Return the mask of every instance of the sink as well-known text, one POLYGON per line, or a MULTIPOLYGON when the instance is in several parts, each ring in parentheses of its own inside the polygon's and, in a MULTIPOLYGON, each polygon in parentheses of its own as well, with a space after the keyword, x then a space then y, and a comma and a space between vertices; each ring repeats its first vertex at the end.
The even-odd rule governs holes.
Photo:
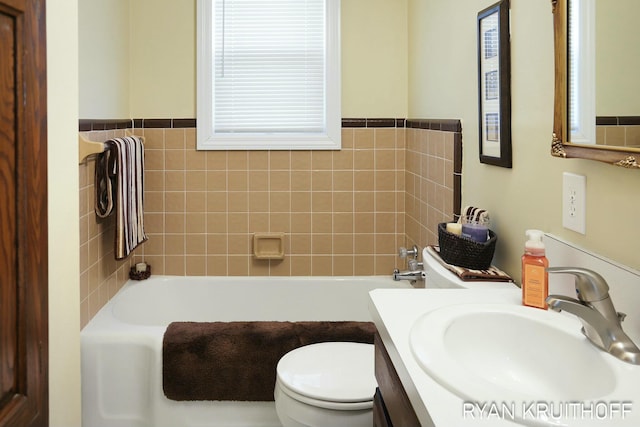
MULTIPOLYGON (((410 334, 410 346, 414 357, 422 369, 439 384, 466 402, 492 402, 496 404, 514 404, 516 422, 535 425, 568 425, 561 419, 526 419, 522 412, 527 402, 563 402, 592 401, 620 397, 619 383, 625 372, 632 372, 636 380, 638 371, 630 371, 611 356, 593 346, 580 332, 580 321, 558 313, 516 305, 479 303, 448 305, 423 314, 413 325, 410 334)), ((621 397, 629 401, 631 395, 621 397)))

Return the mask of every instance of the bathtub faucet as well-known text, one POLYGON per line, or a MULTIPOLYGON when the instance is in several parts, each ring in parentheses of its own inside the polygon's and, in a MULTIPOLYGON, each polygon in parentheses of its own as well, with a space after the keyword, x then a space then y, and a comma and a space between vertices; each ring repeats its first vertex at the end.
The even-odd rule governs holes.
POLYGON ((408 261, 408 271, 402 271, 402 272, 398 269, 394 269, 393 274, 393 280, 396 281, 405 280, 409 280, 413 284, 418 280, 425 280, 426 275, 423 269, 424 267, 422 262, 418 262, 415 258, 408 261))

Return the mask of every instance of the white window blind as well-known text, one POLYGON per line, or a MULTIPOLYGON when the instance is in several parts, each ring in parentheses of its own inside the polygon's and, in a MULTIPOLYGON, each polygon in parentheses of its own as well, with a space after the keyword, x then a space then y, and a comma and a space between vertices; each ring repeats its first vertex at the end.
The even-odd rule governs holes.
POLYGON ((199 0, 198 101, 198 148, 249 149, 279 149, 340 148, 339 67, 339 2, 335 0, 199 0))

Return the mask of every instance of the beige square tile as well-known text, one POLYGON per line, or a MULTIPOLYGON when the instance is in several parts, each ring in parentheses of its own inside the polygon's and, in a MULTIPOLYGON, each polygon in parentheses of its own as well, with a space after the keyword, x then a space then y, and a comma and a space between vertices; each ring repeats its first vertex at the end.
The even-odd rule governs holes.
POLYGON ((288 170, 284 170, 282 171, 270 171, 268 180, 269 184, 269 189, 272 191, 291 191, 291 172, 288 170))
POLYGON ((165 180, 164 185, 166 191, 185 191, 186 177, 184 171, 180 170, 181 171, 164 171, 164 178, 165 180))
POLYGON ((332 233, 332 213, 314 213, 311 218, 311 229, 312 233, 332 233))
POLYGON ((354 233, 354 214, 351 210, 351 212, 339 213, 333 213, 333 231, 336 233, 354 233))
POLYGON ((370 128, 354 128, 354 147, 356 150, 369 149, 374 149, 374 129, 370 128))
POLYGON ((313 255, 321 254, 325 254, 330 255, 332 252, 332 235, 327 233, 328 234, 312 234, 311 240, 312 252, 313 255))
POLYGON ((248 154, 249 155, 248 160, 248 168, 250 171, 269 170, 269 151, 259 150, 254 151, 249 151, 248 154))
POLYGON ((273 151, 270 151, 269 158, 269 170, 290 170, 293 163, 292 158, 292 152, 285 150, 277 150, 273 151))
POLYGON ((341 146, 342 150, 346 149, 350 149, 353 148, 354 142, 354 128, 342 128, 341 133, 341 146))
POLYGON ((267 232, 269 229, 269 222, 270 214, 265 212, 266 213, 254 212, 249 212, 249 232, 253 233, 258 232, 267 232))
POLYGON ((185 192, 165 192, 165 212, 185 212, 185 192))
POLYGON ((333 191, 352 191, 354 188, 354 172, 351 170, 347 171, 333 171, 333 191))
POLYGON ((206 156, 206 152, 196 150, 192 148, 188 148, 190 149, 185 150, 186 169, 194 171, 205 171, 207 161, 206 156))
POLYGON ((269 225, 269 230, 272 232, 289 232, 291 219, 291 214, 287 212, 281 213, 271 213, 269 217, 270 224, 269 225))
POLYGON ((236 192, 232 192, 227 193, 228 205, 228 209, 229 213, 242 212, 248 212, 249 208, 249 196, 255 194, 259 194, 260 192, 256 193, 256 192, 249 193, 240 191, 236 192))
POLYGON ((227 169, 231 171, 246 171, 248 168, 248 152, 241 150, 239 151, 227 151, 227 169))
POLYGON ((319 170, 331 170, 333 167, 333 152, 330 150, 318 150, 312 152, 312 170, 316 171, 319 170))
POLYGON ((207 170, 211 171, 215 170, 220 171, 220 170, 225 171, 227 170, 228 155, 228 151, 222 151, 214 150, 216 151, 211 151, 207 153, 206 159, 207 165, 207 170))
POLYGON ((374 225, 375 227, 374 217, 375 219, 375 214, 372 212, 365 213, 356 211, 355 215, 354 228, 355 233, 373 233, 375 230, 374 225))
POLYGON ((187 191, 207 191, 207 175, 206 171, 199 171, 187 170, 185 173, 186 183, 185 187, 187 191))
POLYGON ((228 216, 228 233, 249 233, 249 214, 245 212, 237 212, 228 216))
POLYGON ((190 255, 185 258, 186 268, 186 275, 191 276, 203 276, 207 275, 207 257, 203 255, 190 255))
POLYGON ((332 193, 330 192, 319 191, 312 194, 312 212, 332 212, 332 193))
POLYGON ((243 255, 241 256, 229 256, 227 260, 228 264, 228 276, 247 276, 249 273, 249 267, 250 257, 247 255, 243 255))
POLYGON ((165 170, 185 170, 186 168, 185 150, 165 150, 165 170))
MULTIPOLYGON (((145 190, 150 191, 164 191, 164 171, 155 171, 145 170, 144 177, 144 186, 145 190)), ((82 199, 81 201, 81 207, 82 205, 82 199)), ((82 197, 82 190, 81 193, 82 197)))
POLYGON ((291 195, 291 212, 311 212, 311 202, 312 192, 305 192, 295 191, 290 193, 291 195))
POLYGON ((165 233, 185 233, 185 220, 186 218, 184 213, 167 213, 163 216, 165 217, 165 222, 164 229, 165 233))
POLYGON ((257 259, 253 257, 249 259, 249 276, 269 276, 270 270, 270 261, 263 259, 257 259))
POLYGON ((395 192, 379 191, 375 193, 375 208, 377 212, 395 212, 396 208, 395 196, 395 192))
POLYGON ((164 212, 164 207, 165 193, 163 192, 149 191, 145 191, 145 212, 164 212))
POLYGON ((164 234, 156 234, 148 233, 148 240, 144 244, 144 248, 145 256, 154 255, 164 255, 164 247, 165 249, 164 240, 164 234))
POLYGON ((212 276, 228 276, 228 268, 227 262, 228 260, 226 255, 210 255, 206 257, 207 269, 207 275, 212 276))
POLYGON ((146 149, 144 158, 145 164, 144 166, 146 171, 165 171, 165 150, 160 150, 146 149))
POLYGON ((333 254, 341 254, 341 255, 354 253, 354 234, 333 234, 332 238, 333 240, 332 244, 333 246, 333 254))
POLYGON ((240 171, 234 171, 230 170, 227 174, 227 186, 230 191, 248 191, 248 174, 246 170, 240 171))
POLYGON ((394 170, 396 165, 395 156, 395 150, 385 149, 376 149, 375 154, 375 170, 394 170))
POLYGON ((311 261, 312 257, 308 255, 301 255, 297 256, 291 256, 291 276, 307 276, 311 275, 311 261))
POLYGON ((375 205, 374 192, 368 191, 359 191, 354 194, 354 211, 358 213, 371 212, 375 212, 375 205))
POLYGON ((395 191, 396 181, 396 171, 375 171, 375 191, 395 191))
POLYGON ((208 212, 206 215, 206 227, 207 233, 227 233, 227 219, 228 215, 226 211, 224 212, 213 212, 215 213, 208 212))
POLYGON ((374 141, 376 150, 383 149, 395 149, 396 145, 396 128, 378 128, 374 130, 374 141))
POLYGON ((311 254, 311 234, 290 234, 290 253, 293 255, 307 255, 311 254))
POLYGON ((265 191, 256 191, 248 193, 248 204, 250 212, 269 212, 269 193, 265 191))
POLYGON ((373 191, 375 187, 375 175, 374 171, 370 171, 356 170, 354 173, 354 190, 359 191, 373 191))
POLYGON ((312 191, 316 192, 319 191, 331 191, 333 187, 333 175, 332 171, 328 170, 314 170, 312 173, 312 191))
POLYGON ((207 212, 228 212, 228 193, 224 191, 208 191, 207 194, 207 212))
POLYGON ((228 235, 225 233, 217 233, 213 234, 206 234, 207 250, 207 255, 226 255, 228 252, 228 235))
MULTIPOLYGON (((206 234, 186 234, 185 243, 186 255, 204 255, 207 253, 206 244, 206 234)), ((203 267, 204 265, 204 257, 203 259, 203 267)))
POLYGON ((332 257, 327 255, 315 255, 312 257, 311 268, 311 276, 321 276, 332 275, 333 273, 332 269, 333 265, 332 261, 332 257))
POLYGON ((222 171, 208 170, 206 174, 207 191, 227 191, 227 176, 226 171, 222 171))
POLYGON ((165 134, 165 149, 186 149, 185 142, 185 133, 183 128, 172 128, 164 130, 165 134))
POLYGON ((354 257, 351 255, 336 255, 332 257, 333 263, 333 274, 336 276, 352 276, 354 273, 354 257))
POLYGON ((291 233, 311 233, 311 213, 291 213, 291 233))
POLYGON ((185 235, 181 233, 182 234, 165 234, 165 255, 184 255, 185 251, 185 235))
POLYGON ((354 208, 354 193, 350 191, 338 191, 333 193, 333 212, 353 212, 354 208))
POLYGON ((186 212, 185 229, 186 233, 204 233, 207 231, 206 224, 207 212, 196 212, 198 213, 190 212, 192 213, 186 212))
POLYGON ((163 150, 165 147, 164 129, 158 129, 146 128, 143 133, 144 138, 145 152, 150 149, 156 149, 163 150))
POLYGON ((267 191, 269 188, 269 172, 265 170, 251 170, 247 173, 249 173, 249 183, 248 187, 249 191, 267 191))
POLYGON ((375 159, 374 155, 375 151, 372 149, 367 150, 363 149, 359 149, 354 151, 354 168, 356 171, 363 170, 370 170, 375 168, 375 159))
POLYGON ((379 275, 383 275, 390 274, 396 266, 396 257, 393 255, 377 255, 375 257, 374 272, 371 274, 379 275))
POLYGON ((354 256, 354 275, 373 275, 375 271, 374 264, 375 258, 369 255, 367 256, 354 256))
POLYGON ((291 152, 291 171, 311 171, 311 151, 300 151, 296 150, 296 151, 291 152))
POLYGON ((247 233, 238 233, 234 234, 230 233, 228 236, 228 250, 230 255, 243 255, 248 256, 250 253, 250 235, 247 233))
POLYGON ((186 194, 186 212, 193 213, 202 213, 206 212, 206 199, 207 193, 204 191, 187 191, 186 194))
POLYGON ((302 171, 291 171, 291 191, 311 191, 311 170, 304 170, 302 171))
POLYGON ((287 212, 287 213, 291 211, 291 193, 286 191, 273 191, 269 193, 270 212, 287 212))
POLYGON ((342 150, 334 152, 333 159, 333 170, 343 170, 352 171, 353 167, 354 151, 351 149, 347 149, 343 148, 342 150))
POLYGON ((270 262, 269 275, 272 276, 291 276, 291 258, 287 256, 282 260, 273 260, 270 262))
POLYGON ((185 255, 166 255, 165 258, 165 273, 168 275, 176 275, 181 276, 185 275, 185 255))

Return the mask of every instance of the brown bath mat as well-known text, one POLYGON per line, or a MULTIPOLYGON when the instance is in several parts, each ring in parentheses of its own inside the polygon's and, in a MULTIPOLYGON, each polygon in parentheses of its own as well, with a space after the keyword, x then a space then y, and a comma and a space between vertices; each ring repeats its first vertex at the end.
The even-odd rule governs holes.
POLYGON ((349 342, 372 343, 376 328, 372 322, 341 321, 295 322, 254 322, 175 322, 170 324, 165 333, 163 343, 163 389, 167 398, 178 401, 203 400, 273 401, 273 392, 275 384, 277 363, 284 354, 298 347, 319 342, 349 342))

